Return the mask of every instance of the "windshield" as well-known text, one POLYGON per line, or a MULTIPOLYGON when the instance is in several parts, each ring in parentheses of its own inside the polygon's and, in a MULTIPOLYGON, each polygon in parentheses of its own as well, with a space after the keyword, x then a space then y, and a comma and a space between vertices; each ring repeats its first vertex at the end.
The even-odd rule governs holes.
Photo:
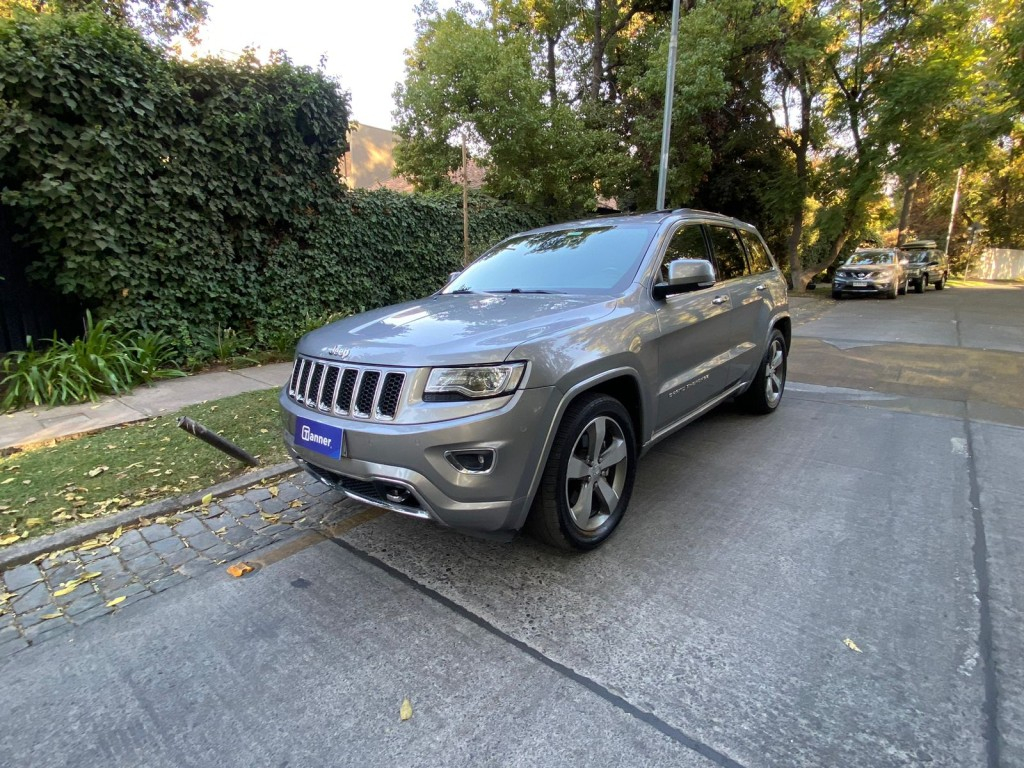
POLYGON ((846 263, 850 265, 881 265, 894 263, 894 254, 890 251, 863 251, 854 253, 846 263))
POLYGON ((911 263, 924 263, 929 260, 930 252, 926 251, 916 251, 908 253, 908 261, 911 263))
POLYGON ((618 224, 605 226, 582 226, 519 236, 501 243, 472 264, 441 291, 447 294, 462 292, 515 293, 611 293, 623 290, 633 279, 657 227, 652 224, 618 224))

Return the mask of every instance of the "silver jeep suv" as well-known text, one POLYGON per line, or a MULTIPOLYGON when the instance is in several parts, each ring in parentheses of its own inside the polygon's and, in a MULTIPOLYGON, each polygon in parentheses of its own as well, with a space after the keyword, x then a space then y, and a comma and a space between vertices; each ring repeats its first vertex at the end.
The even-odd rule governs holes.
POLYGON ((773 413, 783 394, 791 327, 785 281, 755 227, 721 215, 686 209, 554 225, 513 236, 494 247, 428 298, 352 316, 305 335, 298 347, 293 372, 281 395, 286 445, 299 464, 314 476, 356 500, 479 534, 507 537, 526 526, 539 538, 564 549, 591 549, 604 541, 619 523, 630 499, 639 454, 728 398, 737 397, 753 413, 773 413))

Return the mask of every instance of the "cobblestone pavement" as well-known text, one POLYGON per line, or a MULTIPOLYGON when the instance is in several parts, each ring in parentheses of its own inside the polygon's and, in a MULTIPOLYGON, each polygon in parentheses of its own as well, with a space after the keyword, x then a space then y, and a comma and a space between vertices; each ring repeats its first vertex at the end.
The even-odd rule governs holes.
POLYGON ((361 507, 302 473, 265 485, 251 488, 201 507, 139 523, 5 571, 0 582, 0 659, 49 639, 60 637, 84 624, 109 615, 130 604, 159 593, 193 577, 241 559, 267 546, 288 540, 311 530, 323 532, 361 507))

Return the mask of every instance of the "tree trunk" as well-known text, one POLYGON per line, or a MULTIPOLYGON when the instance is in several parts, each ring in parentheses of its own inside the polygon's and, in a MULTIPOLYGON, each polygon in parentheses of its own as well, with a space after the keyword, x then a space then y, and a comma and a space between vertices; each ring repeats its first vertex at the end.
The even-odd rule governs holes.
POLYGON ((550 106, 554 107, 557 101, 556 59, 555 52, 557 40, 551 34, 546 35, 547 53, 547 74, 549 98, 550 106))
POLYGON ((898 229, 897 245, 902 245, 904 241, 904 233, 908 229, 910 216, 912 209, 913 199, 916 189, 919 177, 919 173, 915 171, 904 181, 904 195, 898 229))
POLYGON ((797 176, 798 204, 792 220, 792 230, 787 242, 787 252, 793 289, 803 289, 816 272, 805 277, 799 253, 799 248, 802 236, 804 217, 804 207, 808 189, 810 168, 808 162, 808 155, 811 133, 811 112, 812 100, 809 80, 806 68, 802 66, 799 72, 799 82, 798 87, 801 104, 800 126, 793 147, 797 176))

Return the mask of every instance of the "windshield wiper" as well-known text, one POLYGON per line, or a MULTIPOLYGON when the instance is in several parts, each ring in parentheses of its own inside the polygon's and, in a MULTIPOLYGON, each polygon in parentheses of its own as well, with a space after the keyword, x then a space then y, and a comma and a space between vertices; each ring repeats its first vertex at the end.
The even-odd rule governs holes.
POLYGON ((513 289, 501 290, 495 290, 489 292, 496 293, 530 294, 561 294, 565 292, 557 291, 538 289, 529 289, 511 288, 513 289))

